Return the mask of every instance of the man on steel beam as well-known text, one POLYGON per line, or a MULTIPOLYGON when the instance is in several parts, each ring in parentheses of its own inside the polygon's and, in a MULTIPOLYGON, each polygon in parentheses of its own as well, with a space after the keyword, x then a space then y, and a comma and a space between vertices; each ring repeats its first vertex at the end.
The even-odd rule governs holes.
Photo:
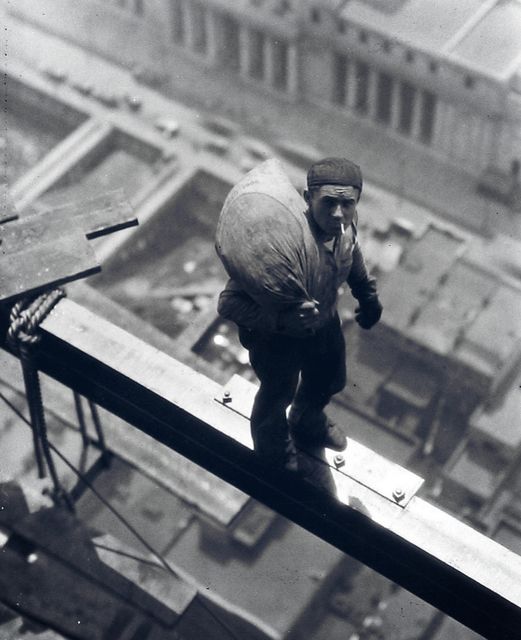
MULTIPOLYGON (((251 429, 255 450, 272 467, 297 471, 296 447, 304 449, 325 447, 341 451, 347 446, 346 435, 327 416, 324 411, 332 396, 342 390, 346 383, 345 343, 337 308, 338 289, 346 281, 359 304, 354 317, 362 329, 368 330, 380 320, 383 308, 377 296, 376 280, 368 274, 357 235, 357 208, 363 185, 360 167, 345 158, 326 158, 312 165, 307 173, 307 190, 303 193, 307 208, 298 212, 303 229, 299 229, 285 244, 274 246, 273 239, 263 247, 263 233, 281 236, 288 233, 289 225, 265 212, 265 224, 256 216, 255 233, 247 237, 260 247, 246 267, 251 270, 258 267, 257 280, 277 272, 277 264, 270 264, 270 247, 276 261, 297 262, 308 260, 307 291, 305 296, 288 304, 271 304, 271 298, 253 294, 223 257, 225 247, 217 233, 217 250, 231 278, 219 298, 218 309, 220 316, 238 324, 240 341, 249 352, 251 365, 260 381, 251 416, 251 429), (289 242, 306 244, 304 258, 290 246, 289 242), (284 256, 282 247, 288 247, 284 256)), ((291 273, 286 279, 291 281, 301 265, 285 264, 291 273)), ((235 229, 237 234, 242 220, 237 217, 235 229)), ((272 292, 275 287, 271 282, 268 287, 272 292)))

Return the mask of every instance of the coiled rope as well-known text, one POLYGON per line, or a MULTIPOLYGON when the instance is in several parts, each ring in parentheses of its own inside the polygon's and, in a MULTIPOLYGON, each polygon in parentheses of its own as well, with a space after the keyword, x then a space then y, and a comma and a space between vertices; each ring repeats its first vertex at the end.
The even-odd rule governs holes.
POLYGON ((39 373, 34 363, 33 353, 35 348, 41 340, 40 325, 54 307, 65 295, 64 289, 58 288, 35 297, 24 299, 18 302, 12 307, 9 319, 10 323, 7 335, 7 343, 14 353, 18 355, 21 362, 28 406, 30 414, 35 456, 39 478, 46 477, 46 465, 52 480, 54 489, 53 496, 56 503, 64 503, 67 508, 74 510, 72 501, 60 482, 56 469, 49 444, 42 397, 39 373))

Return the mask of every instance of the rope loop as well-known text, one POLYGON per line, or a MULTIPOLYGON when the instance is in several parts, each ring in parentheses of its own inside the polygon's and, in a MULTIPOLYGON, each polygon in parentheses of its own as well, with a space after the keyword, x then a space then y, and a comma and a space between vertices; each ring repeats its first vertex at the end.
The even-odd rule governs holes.
POLYGON ((65 296, 64 289, 58 288, 35 297, 25 299, 18 302, 12 307, 10 315, 10 324, 7 336, 7 343, 20 358, 33 434, 33 443, 39 478, 45 477, 47 465, 54 486, 53 497, 56 504, 64 504, 69 510, 73 511, 74 507, 70 498, 61 485, 51 452, 51 447, 49 442, 38 369, 35 364, 32 350, 41 338, 39 327, 41 323, 50 312, 59 300, 65 296))
POLYGON ((15 303, 10 312, 9 327, 7 335, 7 340, 10 347, 17 351, 21 345, 34 346, 40 341, 41 337, 38 330, 40 325, 60 299, 66 295, 62 288, 58 288, 51 291, 46 292, 34 298, 28 298, 15 303))

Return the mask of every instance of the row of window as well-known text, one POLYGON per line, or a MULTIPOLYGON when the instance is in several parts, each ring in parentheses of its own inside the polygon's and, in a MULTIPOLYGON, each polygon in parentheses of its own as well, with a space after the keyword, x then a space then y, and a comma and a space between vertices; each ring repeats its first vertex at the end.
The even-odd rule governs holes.
POLYGON ((188 42, 188 36, 187 32, 188 26, 188 20, 190 20, 190 28, 192 29, 193 47, 196 52, 204 54, 208 51, 208 27, 206 17, 206 11, 203 5, 198 2, 191 2, 189 8, 184 0, 172 0, 172 22, 173 28, 172 33, 173 41, 177 44, 186 45, 188 42), (189 10, 191 14, 191 20, 190 17, 189 10))
POLYGON ((333 62, 333 84, 332 101, 336 104, 349 107, 360 115, 373 117, 377 122, 395 127, 404 135, 417 135, 424 144, 432 143, 437 100, 435 94, 430 91, 419 89, 406 80, 396 78, 387 72, 371 68, 367 62, 356 58, 349 58, 344 54, 336 53, 333 62), (376 84, 375 94, 371 96, 371 82, 376 84), (414 128, 415 114, 418 119, 418 130, 414 128))
MULTIPOLYGON (((315 7, 310 10, 310 20, 315 23, 320 23, 322 18, 321 11, 315 7)), ((364 29, 357 29, 358 39, 361 44, 367 44, 369 40, 369 33, 364 29)), ((475 77, 468 74, 464 76, 463 81, 465 88, 470 89, 474 88, 476 81, 475 77)), ((381 46, 384 53, 389 54, 393 48, 393 41, 384 38, 381 42, 381 46)), ((338 32, 343 34, 347 33, 348 27, 347 20, 341 19, 337 23, 338 32)), ((416 61, 416 56, 414 51, 407 49, 404 56, 406 62, 411 64, 416 61)), ((430 72, 434 74, 438 71, 439 66, 438 62, 434 60, 430 60, 428 66, 430 72)))
MULTIPOLYGON (((342 53, 336 53, 333 58, 332 79, 333 92, 331 98, 334 103, 351 108, 359 115, 373 117, 377 122, 394 127, 404 135, 413 135, 426 144, 432 143, 437 100, 433 92, 419 89, 407 81, 395 78, 388 72, 375 70, 363 59, 351 58, 342 53)), ((249 28, 246 40, 241 44, 241 25, 232 15, 221 13, 212 13, 211 17, 215 30, 215 55, 222 66, 233 72, 241 72, 256 81, 266 83, 282 92, 287 91, 289 82, 289 43, 268 36, 260 30, 249 28)), ((196 53, 207 55, 209 51, 208 10, 201 1, 172 0, 172 37, 176 44, 191 47, 196 53)))
MULTIPOLYGON (((268 82, 277 90, 286 91, 288 87, 289 46, 286 42, 269 38, 261 30, 249 29, 243 52, 241 45, 241 25, 234 17, 228 14, 213 13, 212 17, 216 31, 216 54, 221 65, 231 71, 238 72, 243 69, 246 74, 254 80, 268 82), (270 57, 267 56, 267 46, 271 46, 270 57)), ((208 11, 201 2, 191 2, 189 6, 184 0, 173 0, 172 7, 173 39, 176 44, 191 47, 197 53, 204 55, 208 54, 209 44, 208 21, 208 11), (190 39, 187 30, 191 30, 190 39)))

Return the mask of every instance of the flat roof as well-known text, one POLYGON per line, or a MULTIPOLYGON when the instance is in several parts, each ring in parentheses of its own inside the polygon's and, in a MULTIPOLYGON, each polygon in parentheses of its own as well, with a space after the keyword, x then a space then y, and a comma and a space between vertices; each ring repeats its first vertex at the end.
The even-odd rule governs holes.
POLYGON ((283 637, 309 605, 318 590, 314 576, 327 576, 345 555, 298 526, 280 518, 267 537, 263 553, 256 554, 246 551, 242 553, 234 551, 224 558, 222 554, 202 553, 201 549, 204 524, 195 520, 176 541, 166 557, 186 571, 201 585, 268 625, 276 632, 272 635, 283 637))
POLYGON ((497 283, 496 278, 484 272, 478 271, 469 265, 458 261, 452 266, 444 283, 437 288, 432 298, 424 305, 416 323, 412 327, 411 334, 440 353, 446 354, 451 352, 461 332, 465 331, 472 319, 482 313, 487 300, 492 296, 497 283))
POLYGON ((470 492, 486 500, 492 496, 497 488, 499 480, 498 475, 495 471, 487 469, 474 459, 471 452, 465 448, 449 470, 445 473, 446 477, 466 489, 470 492))
POLYGON ((499 284, 489 303, 476 318, 465 334, 455 353, 458 358, 467 362, 491 375, 496 374, 520 347, 521 342, 521 292, 506 285, 499 284))
POLYGON ((509 390, 498 405, 488 408, 481 407, 475 412, 470 421, 471 428, 475 431, 483 433, 492 439, 498 441, 512 449, 517 449, 521 443, 521 373, 517 379, 509 388, 509 390))
POLYGON ((460 248, 464 241, 448 232, 431 225, 419 239, 415 240, 406 248, 400 264, 395 270, 381 279, 381 295, 385 309, 385 322, 397 330, 409 335, 412 329, 410 322, 413 315, 419 313, 431 297, 433 292, 439 285, 440 278, 457 258, 460 248))
POLYGON ((435 51, 438 55, 441 48, 462 29, 483 5, 483 0, 438 0, 434 3, 430 0, 406 0, 400 3, 394 2, 391 10, 386 9, 383 2, 378 3, 366 0, 354 0, 347 2, 340 15, 347 21, 366 26, 370 30, 375 30, 383 33, 390 37, 420 48, 435 51))
POLYGON ((468 33, 450 51, 450 57, 464 64, 468 64, 485 73, 492 73, 496 75, 513 74, 516 61, 520 59, 521 51, 521 2, 517 0, 503 0, 496 3, 468 33))
POLYGON ((515 61, 519 58, 521 37, 521 3, 517 0, 457 0, 436 0, 406 0, 392 3, 390 7, 385 3, 374 0, 353 0, 346 3, 340 13, 341 18, 372 31, 378 31, 387 37, 427 52, 439 59, 441 52, 449 60, 460 65, 468 66, 487 75, 497 76, 515 72, 515 61))
POLYGON ((417 409, 422 410, 426 408, 433 398, 438 389, 436 377, 432 375, 425 369, 425 365, 418 363, 411 359, 405 360, 399 362, 388 381, 384 384, 384 389, 391 394, 417 409))

